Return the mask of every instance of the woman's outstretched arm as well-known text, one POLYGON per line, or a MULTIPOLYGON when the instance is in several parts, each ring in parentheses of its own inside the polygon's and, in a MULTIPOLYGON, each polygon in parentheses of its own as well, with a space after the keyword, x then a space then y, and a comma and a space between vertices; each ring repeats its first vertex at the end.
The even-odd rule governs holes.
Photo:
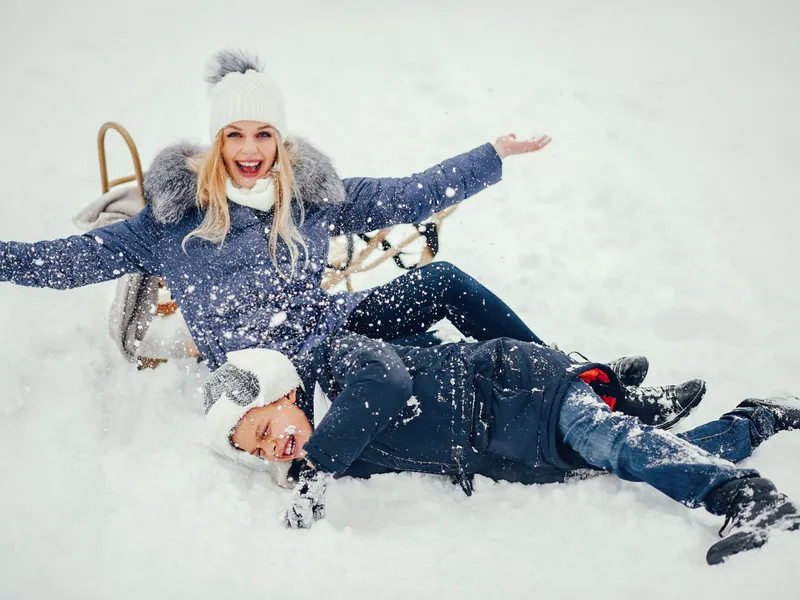
POLYGON ((0 242, 0 281, 7 281, 19 285, 60 289, 69 289, 118 278, 130 273, 157 273, 158 269, 153 251, 158 234, 158 225, 149 214, 149 209, 145 209, 136 217, 85 233, 62 239, 32 243, 10 242, 0 242))
POLYGON ((538 151, 547 145, 551 139, 546 136, 536 140, 517 141, 514 133, 500 138, 493 144, 488 143, 436 165, 423 172, 404 178, 350 178, 344 180, 347 202, 330 208, 332 217, 331 227, 332 235, 373 231, 401 223, 418 223, 500 181, 502 174, 502 159, 512 155, 538 151))

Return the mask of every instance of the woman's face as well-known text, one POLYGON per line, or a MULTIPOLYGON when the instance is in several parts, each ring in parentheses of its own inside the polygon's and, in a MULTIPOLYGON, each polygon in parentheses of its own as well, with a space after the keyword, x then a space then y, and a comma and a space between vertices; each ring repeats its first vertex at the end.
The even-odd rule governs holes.
POLYGON ((304 457, 305 453, 302 449, 313 431, 310 423, 302 410, 296 406, 296 390, 277 401, 265 406, 252 408, 241 418, 230 438, 237 449, 268 461, 277 462, 287 461, 304 457))
POLYGON ((274 164, 277 156, 277 135, 274 129, 266 123, 254 121, 237 121, 226 126, 222 131, 223 137, 222 153, 224 162, 228 172, 235 185, 242 188, 252 188, 257 180, 267 176, 274 164))

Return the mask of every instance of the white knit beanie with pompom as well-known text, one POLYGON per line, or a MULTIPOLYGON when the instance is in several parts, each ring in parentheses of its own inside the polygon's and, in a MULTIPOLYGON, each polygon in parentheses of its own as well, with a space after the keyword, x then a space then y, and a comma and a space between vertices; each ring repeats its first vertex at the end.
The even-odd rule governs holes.
POLYGON ((223 50, 214 56, 209 65, 207 79, 210 85, 212 102, 209 127, 210 139, 214 140, 221 129, 237 121, 256 121, 270 124, 284 140, 287 134, 287 126, 283 96, 275 82, 262 72, 263 67, 258 59, 241 51, 223 50))

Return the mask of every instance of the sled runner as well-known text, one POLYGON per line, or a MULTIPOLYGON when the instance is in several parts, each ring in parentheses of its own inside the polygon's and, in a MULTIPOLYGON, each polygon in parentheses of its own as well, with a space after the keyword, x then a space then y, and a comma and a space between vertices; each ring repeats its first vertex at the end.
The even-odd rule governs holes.
MULTIPOLYGON (((199 353, 180 314, 180 307, 173 301, 165 283, 158 277, 133 274, 119 280, 109 316, 109 333, 122 353, 140 369, 156 367, 171 358, 199 357, 199 353)), ((339 236, 331 239, 327 269, 321 285, 327 290, 343 284, 350 293, 354 290, 352 276, 373 269, 391 258, 399 268, 410 270, 433 261, 439 249, 438 236, 443 220, 456 209, 452 207, 435 215, 424 223, 396 226, 368 234, 339 236)), ((132 217, 144 207, 143 184, 144 174, 136 145, 127 130, 118 123, 108 122, 102 125, 98 133, 98 150, 102 195, 78 214, 73 221, 79 228, 86 231, 132 217), (109 131, 116 131, 126 143, 133 164, 134 174, 109 180, 106 149, 106 136, 109 131)))

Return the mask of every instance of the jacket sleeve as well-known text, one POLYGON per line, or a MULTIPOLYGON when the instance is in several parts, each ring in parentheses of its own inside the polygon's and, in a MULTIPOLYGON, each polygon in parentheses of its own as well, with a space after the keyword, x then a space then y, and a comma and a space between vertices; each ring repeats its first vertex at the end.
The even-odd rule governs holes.
POLYGON ((158 225, 149 214, 149 209, 145 209, 135 217, 93 230, 83 235, 77 235, 62 239, 32 243, 0 242, 0 281, 7 281, 19 285, 60 289, 69 289, 118 278, 129 273, 157 273, 153 252, 158 231, 158 225))
POLYGON ((329 226, 333 236, 352 233, 364 233, 403 223, 418 223, 500 181, 502 174, 502 162, 492 145, 488 143, 468 152, 447 160, 421 173, 402 178, 345 178, 346 203, 330 207, 332 218, 329 226))
POLYGON ((323 361, 335 387, 340 390, 329 410, 304 447, 309 461, 317 468, 325 472, 341 474, 358 458, 363 451, 390 423, 406 406, 412 395, 412 379, 405 366, 391 345, 354 334, 346 334, 334 338, 318 351, 324 354, 323 361))

